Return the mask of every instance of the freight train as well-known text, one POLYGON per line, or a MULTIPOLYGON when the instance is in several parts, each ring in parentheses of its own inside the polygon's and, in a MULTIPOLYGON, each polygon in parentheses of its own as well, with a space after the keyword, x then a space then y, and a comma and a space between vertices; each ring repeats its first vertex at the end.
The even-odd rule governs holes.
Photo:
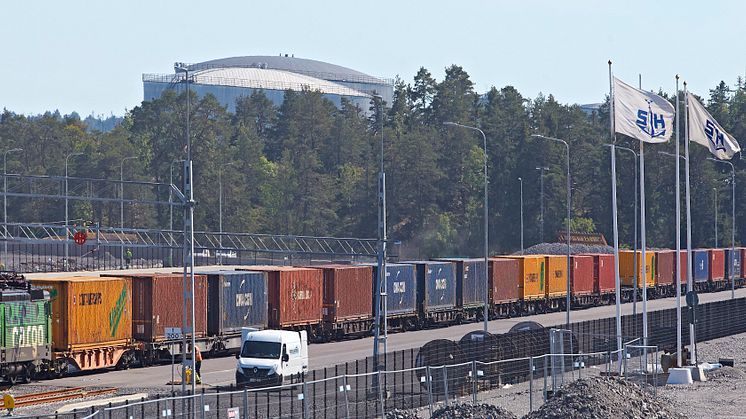
MULTIPOLYGON (((0 332, 1 340, 0 377, 12 383, 49 375, 59 376, 69 372, 153 364, 182 354, 180 334, 193 335, 202 352, 211 357, 240 349, 241 328, 306 330, 310 341, 321 342, 371 334, 374 324, 374 286, 378 267, 370 264, 299 266, 250 266, 238 270, 196 271, 194 292, 195 322, 193 330, 182 330, 186 297, 181 273, 53 277, 26 281, 13 273, 0 273, 0 332)), ((383 299, 389 328, 403 331, 471 321, 483 320, 485 290, 488 298, 488 311, 490 319, 520 316, 565 309, 567 293, 567 257, 547 254, 490 257, 486 270, 484 258, 440 258, 435 260, 387 263, 385 276, 386 294, 383 299)), ((614 257, 609 254, 581 254, 571 256, 570 302, 574 309, 606 304, 615 300, 614 257)), ((691 266, 686 263, 686 254, 682 251, 681 276, 685 287, 687 266, 692 269, 695 290, 703 292, 728 288, 732 265, 736 284, 742 287, 745 275, 742 263, 746 249, 738 248, 734 253, 727 249, 695 249, 691 266)), ((659 250, 646 253, 646 282, 649 299, 675 294, 675 251, 659 250)), ((623 301, 630 301, 643 285, 641 252, 623 251, 619 254, 623 301), (635 268, 638 280, 634 288, 635 268)))

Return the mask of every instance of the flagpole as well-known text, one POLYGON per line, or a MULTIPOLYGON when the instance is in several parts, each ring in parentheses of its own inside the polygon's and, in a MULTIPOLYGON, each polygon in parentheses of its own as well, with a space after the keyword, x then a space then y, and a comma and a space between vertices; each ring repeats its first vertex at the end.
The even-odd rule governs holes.
POLYGON ((612 218, 613 230, 614 252, 615 290, 616 314, 616 329, 617 341, 618 361, 620 376, 622 372, 622 338, 621 315, 620 277, 619 270, 619 247, 618 232, 617 209, 616 172, 615 143, 616 139, 614 125, 614 99, 613 92, 612 63, 610 59, 608 63, 609 69, 610 97, 610 114, 611 155, 612 201, 612 218))
POLYGON ((677 366, 682 367, 682 330, 681 295, 681 282, 680 229, 680 210, 680 142, 680 126, 679 95, 679 76, 676 74, 676 87, 675 91, 676 101, 676 140, 675 149, 676 159, 675 189, 676 203, 675 207, 676 227, 676 253, 675 264, 676 280, 675 284, 676 288, 676 302, 677 324, 677 366))
POLYGON ((644 179, 645 179, 644 156, 644 141, 640 140, 640 153, 639 157, 640 161, 640 205, 641 233, 641 263, 643 315, 643 345, 648 346, 648 341, 647 295, 646 242, 646 235, 645 194, 644 179))
MULTIPOLYGON (((688 115, 689 105, 687 87, 687 83, 684 82, 685 111, 684 116, 685 142, 685 188, 687 236, 687 292, 693 292, 692 259, 691 220, 690 189, 690 175, 689 152, 689 132, 688 115)), ((694 324, 690 323, 689 327, 690 335, 690 365, 696 365, 696 341, 694 324)), ((689 310, 694 310, 690 306, 689 310)))

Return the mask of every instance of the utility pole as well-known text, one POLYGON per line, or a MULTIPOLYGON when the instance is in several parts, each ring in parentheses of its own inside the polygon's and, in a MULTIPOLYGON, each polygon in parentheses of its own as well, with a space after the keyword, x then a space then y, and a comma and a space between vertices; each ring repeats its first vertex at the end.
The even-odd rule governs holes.
POLYGON ((540 170, 540 243, 544 243, 544 172, 550 168, 546 167, 536 167, 536 170, 540 170))

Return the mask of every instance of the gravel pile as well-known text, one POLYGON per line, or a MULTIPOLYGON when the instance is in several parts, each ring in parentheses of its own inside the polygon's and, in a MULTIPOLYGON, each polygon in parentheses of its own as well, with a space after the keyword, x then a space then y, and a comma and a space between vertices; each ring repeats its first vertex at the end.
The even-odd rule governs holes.
MULTIPOLYGON (((525 249, 524 254, 564 255, 567 251, 567 247, 566 243, 541 243, 525 249)), ((610 246, 577 244, 573 244, 570 246, 571 254, 592 253, 601 253, 610 254, 614 252, 614 248, 610 246)), ((513 253, 516 254, 520 254, 520 251, 513 253)))
POLYGON ((624 380, 614 379, 588 378, 575 381, 560 390, 538 410, 524 417, 528 419, 581 418, 640 418, 677 419, 686 417, 675 412, 671 407, 671 403, 662 397, 656 399, 652 395, 642 391, 637 385, 624 380))
POLYGON ((417 414, 407 410, 398 409, 394 409, 386 412, 386 419, 420 419, 417 414))
POLYGON ((454 419, 463 418, 496 419, 516 419, 516 416, 512 413, 497 406, 486 404, 475 405, 467 404, 457 404, 443 407, 433 412, 432 419, 454 419))
POLYGON ((746 373, 742 369, 726 366, 724 366, 716 370, 705 373, 708 380, 712 380, 716 381, 721 380, 735 380, 746 379, 746 373))

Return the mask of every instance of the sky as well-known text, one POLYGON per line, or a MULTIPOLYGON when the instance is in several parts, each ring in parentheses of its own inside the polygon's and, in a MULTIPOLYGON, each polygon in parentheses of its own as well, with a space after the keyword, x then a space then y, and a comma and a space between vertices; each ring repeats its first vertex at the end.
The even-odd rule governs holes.
POLYGON ((612 60, 614 75, 634 85, 641 73, 644 89, 674 91, 674 76, 679 73, 694 93, 705 95, 722 80, 731 86, 746 73, 746 56, 744 52, 746 1, 676 1, 528 0, 502 1, 456 0, 298 1, 275 0, 255 1, 81 1, 38 1, 4 0, 0 17, 0 106, 17 113, 34 114, 56 109, 63 113, 122 115, 142 102, 142 73, 171 73, 175 61, 191 63, 232 56, 288 54, 337 64, 376 76, 411 80, 420 67, 428 68, 437 80, 442 80, 445 68, 456 63, 467 71, 479 92, 511 85, 530 99, 541 93, 552 94, 562 103, 593 103, 603 101, 609 89, 607 60, 612 60))

